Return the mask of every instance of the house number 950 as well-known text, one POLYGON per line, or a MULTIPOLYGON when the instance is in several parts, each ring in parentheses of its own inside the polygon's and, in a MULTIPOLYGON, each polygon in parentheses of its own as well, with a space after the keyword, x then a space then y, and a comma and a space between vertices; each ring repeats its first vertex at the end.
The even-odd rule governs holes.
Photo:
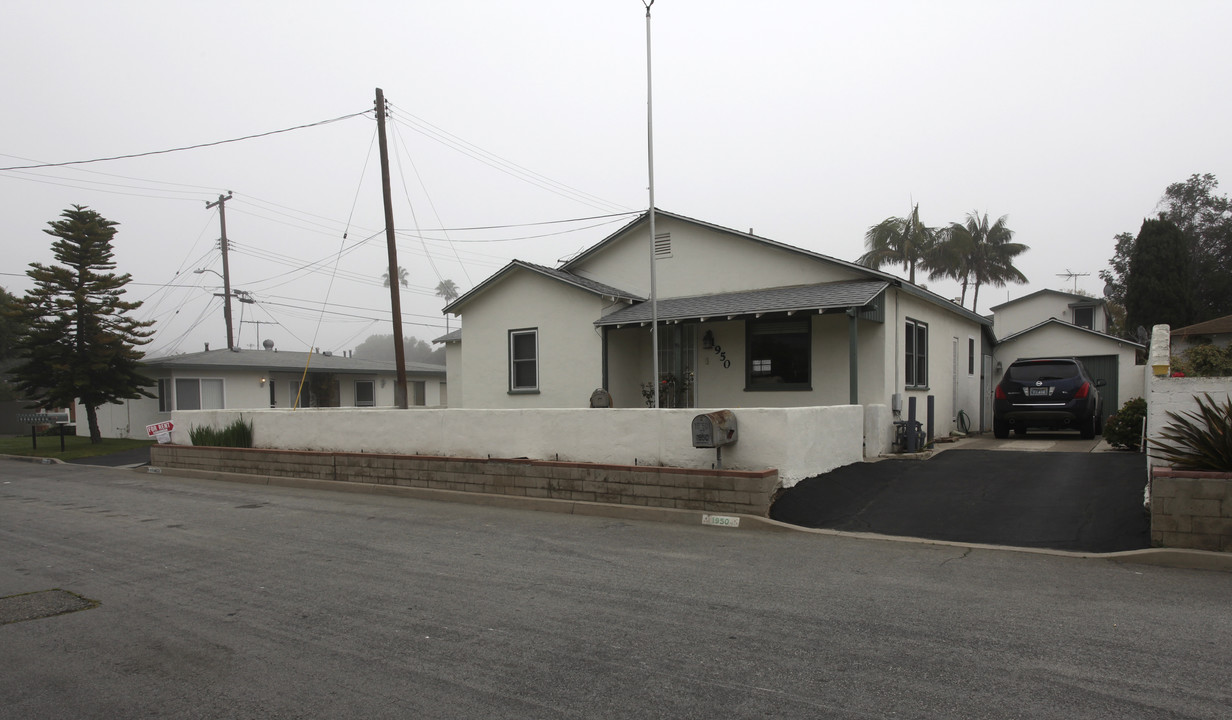
POLYGON ((731 362, 726 356, 726 353, 722 351, 722 347, 716 344, 713 349, 716 355, 718 355, 723 367, 726 369, 730 368, 731 362))

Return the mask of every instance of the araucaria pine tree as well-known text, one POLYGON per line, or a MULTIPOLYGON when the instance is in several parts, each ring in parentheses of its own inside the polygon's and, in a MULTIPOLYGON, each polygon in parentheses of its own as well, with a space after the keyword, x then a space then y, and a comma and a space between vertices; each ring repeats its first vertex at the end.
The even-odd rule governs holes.
POLYGON ((123 301, 124 287, 131 279, 130 274, 115 275, 112 245, 116 223, 85 207, 76 205, 60 214, 62 219, 50 222, 44 232, 54 237, 52 248, 57 264, 32 263, 26 274, 34 281, 34 288, 25 295, 20 311, 27 331, 18 339, 19 364, 12 370, 18 385, 29 397, 48 407, 66 407, 79 400, 86 410, 91 443, 101 442, 96 409, 104 404, 154 395, 145 389, 155 382, 141 374, 139 362, 143 355, 136 347, 149 342, 151 321, 139 322, 126 315, 142 303, 123 301))

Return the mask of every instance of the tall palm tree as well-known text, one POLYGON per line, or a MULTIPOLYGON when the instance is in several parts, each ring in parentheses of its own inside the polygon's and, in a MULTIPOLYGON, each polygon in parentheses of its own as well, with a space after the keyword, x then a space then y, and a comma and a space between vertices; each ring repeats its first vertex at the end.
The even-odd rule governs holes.
MULTIPOLYGON (((435 287, 435 294, 444 299, 447 305, 459 296, 459 292, 455 282, 450 279, 444 279, 435 287)), ((449 332, 449 317, 446 313, 447 335, 449 332)))
POLYGON ((909 217, 889 217, 868 229, 865 236, 866 253, 857 260, 859 264, 874 268, 889 264, 901 264, 909 273, 909 281, 914 284, 917 264, 923 269, 928 267, 930 254, 937 242, 937 230, 924 225, 919 219, 918 204, 914 204, 909 217))
MULTIPOLYGON (((398 266, 398 282, 401 287, 409 288, 409 272, 403 266, 398 266)), ((390 275, 388 271, 382 273, 383 286, 387 288, 390 287, 390 275)))
POLYGON ((990 225, 987 212, 981 216, 977 211, 968 214, 964 224, 953 224, 950 229, 949 236, 955 247, 951 252, 955 255, 963 252, 966 259, 965 267, 961 269, 964 287, 964 301, 967 281, 973 284, 973 312, 978 307, 978 293, 981 285, 1003 287, 1010 282, 1020 284, 1028 282, 1026 276, 1014 266, 1013 259, 1030 248, 1025 244, 1012 242, 1014 233, 1006 224, 1008 216, 1003 215, 990 225))

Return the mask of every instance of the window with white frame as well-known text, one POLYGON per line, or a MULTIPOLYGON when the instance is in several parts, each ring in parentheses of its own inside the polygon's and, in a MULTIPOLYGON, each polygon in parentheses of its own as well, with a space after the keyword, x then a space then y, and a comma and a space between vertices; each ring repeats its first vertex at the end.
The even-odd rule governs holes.
POLYGON ((173 408, 172 383, 171 379, 167 378, 161 378, 157 380, 158 396, 158 412, 170 412, 173 408))
POLYGON ((371 380, 359 380, 355 382, 355 407, 371 407, 375 405, 375 383, 371 380))
POLYGON ((538 392, 538 355, 537 328, 509 330, 509 393, 523 393, 538 392))
POLYGON ((928 324, 916 320, 908 319, 905 324, 905 387, 910 388, 925 388, 928 384, 928 324))
POLYGON ((176 410, 224 409, 223 379, 189 378, 176 378, 174 382, 175 392, 175 401, 174 405, 176 410))

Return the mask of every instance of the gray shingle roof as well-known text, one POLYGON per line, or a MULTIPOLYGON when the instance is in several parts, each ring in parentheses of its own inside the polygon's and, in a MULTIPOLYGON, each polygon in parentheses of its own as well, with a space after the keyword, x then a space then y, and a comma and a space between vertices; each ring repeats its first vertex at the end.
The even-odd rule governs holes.
MULTIPOLYGON (((657 301, 657 314, 660 321, 685 320, 745 315, 761 313, 816 310, 833 308, 864 307, 888 287, 889 283, 877 280, 824 283, 690 297, 662 299, 657 301)), ((650 322, 652 309, 647 301, 612 313, 596 321, 595 325, 606 326, 650 322)))
POLYGON ((633 293, 568 272, 515 259, 503 268, 446 306, 442 311, 447 313, 452 312, 483 292, 507 274, 518 268, 531 271, 598 295, 613 297, 618 299, 637 302, 646 299, 633 293))
MULTIPOLYGON (((143 359, 143 364, 149 368, 172 369, 182 368, 205 369, 209 368, 254 369, 277 371, 302 371, 307 363, 309 371, 366 374, 396 372, 396 363, 392 362, 304 352, 249 350, 228 351, 224 349, 163 357, 143 359)), ((405 362, 406 369, 409 373, 432 375, 445 375, 445 365, 414 362, 405 362)))

